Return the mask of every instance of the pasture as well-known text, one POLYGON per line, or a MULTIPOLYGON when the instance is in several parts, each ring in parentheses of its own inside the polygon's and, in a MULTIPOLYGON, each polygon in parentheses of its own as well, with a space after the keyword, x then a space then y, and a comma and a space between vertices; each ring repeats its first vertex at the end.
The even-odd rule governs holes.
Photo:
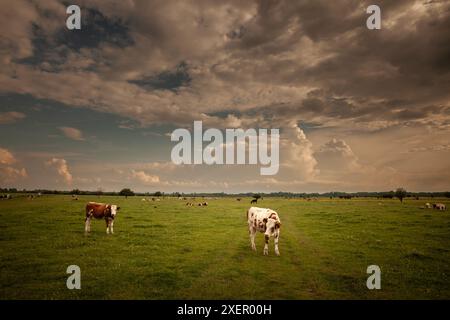
MULTIPOLYGON (((186 207, 184 201, 173 198, 165 198, 158 202, 143 202, 140 197, 114 197, 80 196, 77 202, 69 196, 42 196, 33 200, 22 198, 0 201, 0 299, 450 299, 450 212, 418 208, 426 202, 436 202, 437 200, 405 200, 403 204, 396 200, 358 199, 321 199, 313 201, 273 198, 266 198, 257 205, 272 208, 279 213, 282 223, 280 239, 280 257, 274 256, 273 239, 269 243, 269 256, 263 256, 263 234, 258 234, 256 239, 257 253, 251 251, 247 228, 246 213, 250 199, 244 199, 239 202, 232 198, 208 200, 209 207, 186 207), (116 218, 113 235, 106 235, 104 220, 93 221, 91 234, 84 236, 84 206, 88 200, 118 204, 121 208, 116 218), (381 266, 381 290, 368 290, 366 286, 366 267, 372 264, 381 266), (73 264, 81 267, 81 290, 68 290, 66 286, 66 267, 73 264)), ((450 205, 447 200, 438 201, 450 205)))

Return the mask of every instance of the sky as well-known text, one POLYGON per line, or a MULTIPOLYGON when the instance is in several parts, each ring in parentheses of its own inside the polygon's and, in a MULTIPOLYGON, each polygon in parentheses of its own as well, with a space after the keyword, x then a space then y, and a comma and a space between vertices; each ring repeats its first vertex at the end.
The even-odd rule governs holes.
POLYGON ((139 192, 269 192, 386 191, 401 187, 411 191, 450 191, 450 1, 427 0, 367 1, 346 0, 332 1, 216 1, 208 0, 186 1, 71 1, 81 8, 81 30, 67 30, 66 2, 53 0, 35 1, 0 1, 0 187, 97 190, 116 191, 127 187, 139 192), (174 165, 170 156, 173 146, 170 135, 177 127, 192 130, 194 121, 203 121, 203 128, 276 128, 280 130, 280 169, 276 175, 262 177, 259 165, 174 165), (376 3, 381 9, 381 30, 368 30, 366 7, 376 3))

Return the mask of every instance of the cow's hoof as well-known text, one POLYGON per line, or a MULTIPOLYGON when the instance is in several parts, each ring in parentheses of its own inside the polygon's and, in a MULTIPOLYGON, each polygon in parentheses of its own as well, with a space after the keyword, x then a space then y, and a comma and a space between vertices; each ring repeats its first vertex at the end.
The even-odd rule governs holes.
POLYGON ((266 256, 268 255, 268 251, 266 249, 264 252, 265 257, 266 256))
POLYGON ((280 256, 280 253, 278 252, 275 253, 277 254, 275 255, 280 256))

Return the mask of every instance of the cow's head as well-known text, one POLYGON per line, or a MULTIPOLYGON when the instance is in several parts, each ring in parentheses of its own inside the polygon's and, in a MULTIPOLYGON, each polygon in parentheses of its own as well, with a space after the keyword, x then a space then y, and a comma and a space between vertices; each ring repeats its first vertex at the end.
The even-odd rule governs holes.
POLYGON ((110 206, 111 216, 113 218, 115 218, 116 215, 118 210, 121 208, 116 205, 112 205, 110 206))
POLYGON ((266 225, 265 237, 270 237, 274 235, 277 230, 281 227, 281 222, 280 222, 275 218, 271 218, 273 217, 266 219, 268 218, 263 219, 263 221, 266 225))

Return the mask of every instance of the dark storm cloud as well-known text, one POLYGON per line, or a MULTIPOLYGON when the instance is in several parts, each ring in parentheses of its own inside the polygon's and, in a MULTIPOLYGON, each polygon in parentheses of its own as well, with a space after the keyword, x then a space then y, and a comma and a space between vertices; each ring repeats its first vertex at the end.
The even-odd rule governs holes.
MULTIPOLYGON (((435 9, 432 5, 414 8, 412 1, 384 1, 378 2, 382 9, 383 27, 381 31, 369 31, 365 26, 365 9, 370 2, 340 1, 330 2, 326 1, 272 2, 264 1, 259 3, 257 15, 244 29, 243 35, 237 39, 232 39, 233 45, 244 56, 266 58, 267 63, 254 72, 260 82, 298 86, 309 85, 321 88, 321 99, 307 97, 302 102, 294 101, 287 101, 291 106, 280 105, 280 109, 276 108, 276 114, 302 115, 302 112, 311 112, 332 117, 343 118, 365 116, 390 119, 394 117, 400 120, 408 120, 428 116, 423 111, 410 109, 421 108, 432 103, 448 103, 450 51, 450 20, 448 7, 443 4, 435 9), (307 37, 313 41, 312 47, 324 46, 323 55, 330 54, 330 57, 311 65, 299 66, 300 58, 284 59, 271 59, 278 53, 292 51, 302 37, 307 37), (390 101, 393 108, 399 108, 402 101, 407 101, 409 109, 401 112, 394 112, 385 101, 390 101)), ((231 74, 217 73, 221 77, 232 79, 231 74)))
MULTIPOLYGON (((61 27, 48 29, 47 18, 60 15, 65 6, 42 8, 36 5, 34 14, 41 19, 30 24, 29 37, 34 51, 20 61, 40 65, 43 70, 61 73, 61 77, 74 76, 64 71, 86 71, 102 80, 114 80, 133 96, 143 96, 135 89, 126 89, 126 84, 135 85, 148 92, 164 89, 178 94, 178 88, 190 88, 180 100, 192 111, 202 114, 231 110, 235 113, 258 109, 270 117, 328 117, 334 119, 364 118, 409 120, 420 116, 421 112, 414 109, 432 105, 442 105, 448 102, 450 38, 450 23, 448 7, 445 3, 427 3, 404 1, 378 1, 382 9, 382 29, 373 32, 365 27, 367 1, 260 1, 241 3, 234 1, 217 3, 209 1, 182 2, 146 1, 122 2, 118 8, 95 1, 84 3, 82 32, 70 32, 61 27), (406 111, 400 112, 402 101, 407 101, 406 111)), ((131 105, 124 109, 131 115, 137 115, 147 108, 160 115, 173 113, 154 111, 151 107, 139 105, 135 99, 136 108, 131 105)), ((176 97, 164 96, 164 102, 158 97, 158 102, 182 108, 176 97)), ((86 99, 86 103, 110 104, 115 102, 97 95, 94 99, 86 99)), ((92 83, 96 87, 107 86, 104 91, 113 90, 112 83, 92 83)), ((79 100, 79 96, 88 96, 90 92, 80 92, 74 102, 79 100)), ((146 116, 151 122, 156 116, 146 116)), ((79 74, 80 81, 85 80, 83 75, 79 74)), ((170 122, 173 118, 161 119, 170 122)))
MULTIPOLYGON (((79 53, 81 49, 96 49, 102 44, 112 45, 120 48, 133 45, 133 40, 129 34, 128 26, 118 18, 104 16, 100 11, 92 8, 86 8, 83 12, 83 16, 81 28, 78 32, 72 32, 66 28, 63 23, 57 30, 52 30, 50 35, 46 28, 37 24, 32 24, 31 40, 33 47, 33 54, 25 58, 16 60, 17 62, 37 66, 41 65, 45 70, 54 72, 61 71, 61 65, 67 62, 69 54, 73 52, 79 53)), ((57 15, 44 11, 41 13, 47 17, 53 19, 57 19, 57 15)))
POLYGON ((187 64, 183 62, 178 65, 175 70, 171 71, 165 71, 153 76, 149 76, 136 80, 130 80, 129 82, 140 86, 148 90, 155 89, 170 90, 175 91, 179 88, 184 86, 188 86, 191 81, 191 77, 189 75, 188 68, 187 64))

